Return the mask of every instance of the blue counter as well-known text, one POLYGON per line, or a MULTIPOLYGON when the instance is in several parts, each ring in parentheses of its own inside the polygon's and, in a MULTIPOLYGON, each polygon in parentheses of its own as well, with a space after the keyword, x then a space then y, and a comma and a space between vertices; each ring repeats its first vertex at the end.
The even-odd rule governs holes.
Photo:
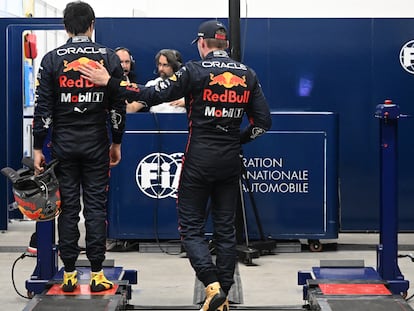
MULTIPOLYGON (((272 112, 273 126, 269 132, 255 141, 243 147, 244 163, 247 171, 248 183, 244 183, 243 189, 250 237, 254 239, 259 236, 248 191, 253 194, 265 235, 277 239, 330 239, 337 238, 339 228, 338 219, 338 178, 337 161, 338 135, 337 130, 338 124, 337 115, 330 112, 272 112)), ((187 138, 187 123, 185 114, 162 114, 139 113, 127 115, 127 125, 122 147, 122 162, 112 170, 109 194, 108 237, 116 239, 166 240, 178 238, 176 207, 176 189, 181 168, 181 158, 187 138)))

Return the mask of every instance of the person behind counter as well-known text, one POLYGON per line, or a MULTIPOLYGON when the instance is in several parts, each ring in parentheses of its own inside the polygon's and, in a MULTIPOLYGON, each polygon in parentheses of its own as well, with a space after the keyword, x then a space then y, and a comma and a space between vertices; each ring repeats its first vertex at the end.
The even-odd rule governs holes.
MULTIPOLYGON (((149 81, 144 85, 147 87, 154 86, 164 80, 173 76, 183 65, 181 54, 177 50, 169 49, 162 49, 156 54, 155 59, 155 63, 158 76, 157 78, 149 81)), ((149 111, 159 113, 182 113, 186 112, 185 106, 185 102, 184 98, 181 98, 170 102, 166 102, 150 107, 149 111)), ((128 113, 133 112, 143 111, 144 106, 141 102, 136 102, 136 103, 128 105, 127 110, 128 113)))
MULTIPOLYGON (((123 71, 123 78, 126 82, 131 83, 137 83, 135 71, 135 61, 129 49, 125 47, 119 47, 114 50, 120 59, 120 61, 123 71)), ((142 102, 138 101, 130 101, 130 102, 126 100, 126 113, 130 113, 139 111, 144 112, 149 110, 146 104, 142 102)))

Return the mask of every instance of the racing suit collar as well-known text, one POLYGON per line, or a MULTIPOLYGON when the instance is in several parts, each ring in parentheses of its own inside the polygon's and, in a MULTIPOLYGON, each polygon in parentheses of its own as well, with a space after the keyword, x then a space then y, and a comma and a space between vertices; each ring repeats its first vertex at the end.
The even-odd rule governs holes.
POLYGON ((67 42, 68 43, 72 43, 87 42, 91 42, 92 40, 87 36, 74 36, 70 38, 69 38, 67 42))
POLYGON ((217 57, 228 57, 228 53, 224 50, 216 50, 212 51, 206 55, 205 59, 217 57))

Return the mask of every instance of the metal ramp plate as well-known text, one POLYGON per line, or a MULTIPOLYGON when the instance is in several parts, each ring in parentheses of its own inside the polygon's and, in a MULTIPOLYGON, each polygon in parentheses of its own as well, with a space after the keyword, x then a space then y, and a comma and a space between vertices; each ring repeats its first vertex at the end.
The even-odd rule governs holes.
POLYGON ((357 311, 365 311, 369 310, 382 311, 412 311, 413 309, 401 298, 393 298, 363 297, 341 298, 318 298, 317 301, 320 309, 316 309, 314 310, 329 311, 350 311, 348 310, 357 311))
POLYGON ((328 311, 365 311, 369 310, 384 311, 413 311, 410 305, 399 295, 393 295, 384 281, 378 280, 335 280, 308 280, 309 289, 308 292, 309 310, 328 311))
POLYGON ((63 292, 60 287, 60 282, 51 282, 46 290, 41 294, 35 295, 22 311, 67 311, 71 310, 82 311, 88 311, 92 310, 101 311, 110 311, 125 310, 126 304, 126 293, 128 282, 124 280, 116 281, 113 288, 102 292, 91 292, 88 280, 80 279, 77 287, 74 292, 63 292))
POLYGON ((120 307, 122 304, 122 295, 96 295, 92 296, 82 295, 78 296, 56 295, 36 295, 22 311, 59 311, 74 310, 78 311, 103 310, 112 311, 121 310, 120 307))
MULTIPOLYGON (((307 310, 300 306, 262 306, 245 306, 231 305, 229 310, 234 310, 257 311, 261 310, 274 311, 302 311, 307 310)), ((156 310, 161 311, 174 311, 195 310, 199 310, 199 307, 192 305, 190 306, 128 306, 127 310, 143 310, 152 311, 156 310)))

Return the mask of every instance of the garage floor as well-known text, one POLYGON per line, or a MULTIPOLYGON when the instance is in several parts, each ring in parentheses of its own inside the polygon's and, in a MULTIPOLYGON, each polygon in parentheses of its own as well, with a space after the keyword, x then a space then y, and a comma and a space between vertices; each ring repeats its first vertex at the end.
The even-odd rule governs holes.
MULTIPOLYGON (((238 263, 240 303, 233 306, 233 310, 262 310, 274 306, 274 310, 300 310, 306 302, 302 300, 302 287, 297 285, 297 271, 308 270, 319 265, 320 260, 352 259, 362 259, 367 267, 376 267, 376 246, 379 239, 378 234, 345 233, 340 234, 338 240, 321 241, 323 245, 323 252, 310 252, 304 240, 299 250, 292 248, 279 248, 280 252, 264 255, 252 260, 252 265, 247 265, 242 262, 238 263)), ((199 293, 194 274, 185 254, 169 249, 169 253, 162 252, 156 245, 152 248, 147 247, 147 252, 107 252, 107 259, 113 259, 116 266, 120 266, 126 269, 138 269, 138 284, 132 286, 132 298, 128 303, 139 308, 151 307, 146 309, 164 306, 171 310, 197 309, 197 305, 193 302, 199 293)), ((13 287, 12 276, 12 268, 14 264, 13 276, 16 289, 21 295, 26 296, 25 282, 33 272, 36 264, 36 258, 25 257, 19 261, 18 257, 25 251, 36 223, 29 221, 11 221, 7 231, 0 233, 0 302, 3 310, 23 310, 29 301, 19 295, 13 287)), ((414 234, 399 234, 399 254, 408 255, 414 252, 414 234)), ((414 263, 410 258, 406 257, 398 260, 400 269, 406 280, 414 280, 414 263)), ((409 288, 408 297, 414 294, 414 289, 409 288)), ((414 304, 414 298, 408 302, 413 308, 414 304)))

